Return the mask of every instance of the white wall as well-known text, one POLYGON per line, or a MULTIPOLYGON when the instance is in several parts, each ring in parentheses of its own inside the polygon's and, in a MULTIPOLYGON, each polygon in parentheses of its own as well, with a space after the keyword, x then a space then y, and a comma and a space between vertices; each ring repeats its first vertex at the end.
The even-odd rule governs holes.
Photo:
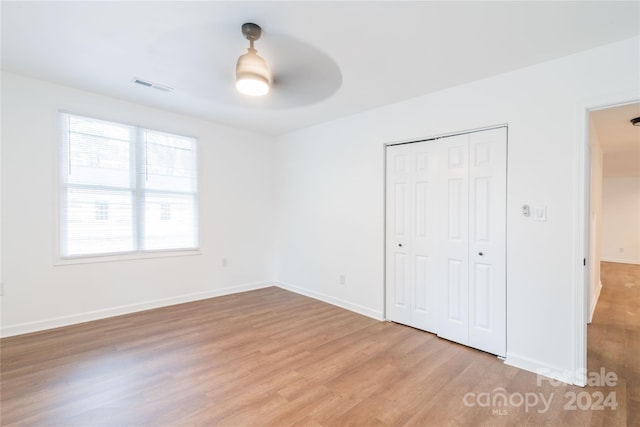
MULTIPOLYGON (((284 135, 278 139, 276 151, 276 196, 278 211, 278 278, 282 284, 379 318, 383 316, 384 270, 384 148, 386 143, 505 123, 509 124, 507 219, 507 253, 508 311, 507 362, 531 370, 542 367, 575 372, 579 351, 575 336, 578 326, 576 319, 578 285, 583 286, 580 270, 585 252, 576 250, 578 237, 584 231, 582 196, 576 191, 584 181, 581 160, 586 145, 580 130, 585 124, 585 109, 599 103, 606 104, 639 97, 639 38, 629 40, 539 65, 450 89, 284 135), (520 206, 526 204, 547 206, 547 222, 536 222, 520 214, 520 206), (339 284, 340 274, 346 274, 346 285, 339 284)), ((394 82, 381 82, 380 90, 394 82)))
POLYGON ((590 201, 589 224, 589 255, 587 258, 589 262, 589 322, 591 322, 600 293, 602 287, 600 277, 601 230, 602 214, 602 191, 603 169, 603 152, 597 131, 592 121, 589 121, 590 128, 589 135, 590 157, 590 201))
POLYGON ((5 284, 5 294, 2 298, 2 331, 5 336, 161 305, 262 286, 274 279, 273 256, 273 142, 271 138, 172 113, 7 73, 2 73, 2 278, 5 284), (64 110, 93 117, 139 125, 153 129, 198 137, 199 141, 200 167, 200 193, 201 255, 74 265, 54 266, 54 205, 57 195, 53 181, 56 171, 53 154, 58 147, 58 110, 64 110), (229 265, 223 269, 220 261, 225 256, 229 265))
POLYGON ((605 177, 603 184, 602 243, 601 256, 603 261, 637 264, 640 264, 640 177, 605 177))

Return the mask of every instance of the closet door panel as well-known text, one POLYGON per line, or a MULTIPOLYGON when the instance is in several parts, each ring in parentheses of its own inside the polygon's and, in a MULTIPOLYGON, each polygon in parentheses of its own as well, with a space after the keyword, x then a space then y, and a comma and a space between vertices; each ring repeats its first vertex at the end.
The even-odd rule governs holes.
POLYGON ((469 155, 468 134, 445 138, 440 141, 442 165, 439 175, 439 183, 442 218, 440 225, 444 232, 441 237, 438 255, 438 271, 439 307, 440 311, 438 329, 438 335, 444 338, 464 344, 468 344, 468 187, 468 161, 469 155))
POLYGON ((409 324, 410 320, 413 288, 413 281, 411 263, 411 228, 412 194, 411 190, 413 173, 412 156, 413 149, 408 145, 400 145, 387 148, 387 163, 386 186, 387 190, 386 205, 386 213, 387 217, 386 226, 386 290, 385 305, 387 318, 400 323, 409 324))
POLYGON ((470 210, 469 256, 470 264, 469 291, 469 346, 502 356, 506 354, 506 270, 505 266, 506 254, 506 128, 501 128, 470 134, 470 155, 469 176, 470 184, 469 200, 470 210))
POLYGON ((434 258, 437 248, 438 231, 437 198, 437 179, 439 156, 436 143, 430 141, 412 144, 413 148, 414 170, 412 184, 414 200, 412 220, 413 236, 412 240, 414 284, 413 304, 411 315, 411 326, 436 333, 437 325, 437 279, 434 258))

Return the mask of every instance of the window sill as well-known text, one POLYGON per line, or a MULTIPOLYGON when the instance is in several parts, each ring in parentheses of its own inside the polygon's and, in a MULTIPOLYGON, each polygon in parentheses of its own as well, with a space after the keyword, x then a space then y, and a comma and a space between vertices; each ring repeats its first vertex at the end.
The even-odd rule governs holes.
POLYGON ((107 262, 131 261, 135 260, 148 259, 201 255, 200 249, 195 249, 193 250, 183 250, 144 252, 120 254, 115 254, 97 255, 84 257, 80 257, 57 258, 52 265, 59 266, 107 262))

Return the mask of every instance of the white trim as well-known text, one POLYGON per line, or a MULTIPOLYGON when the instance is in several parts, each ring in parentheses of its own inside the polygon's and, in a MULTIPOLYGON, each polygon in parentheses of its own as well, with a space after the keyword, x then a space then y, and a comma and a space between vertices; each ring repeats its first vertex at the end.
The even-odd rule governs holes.
POLYGON ((2 327, 0 331, 0 336, 4 338, 6 337, 41 331, 66 326, 142 311, 210 298, 243 292, 274 286, 274 282, 256 282, 235 286, 181 295, 114 307, 47 319, 43 320, 12 325, 2 327))
POLYGON ((382 278, 383 282, 382 303, 383 301, 382 318, 386 320, 388 311, 386 302, 387 300, 387 225, 387 197, 388 199, 387 190, 387 153, 389 145, 383 143, 382 147, 383 155, 383 163, 382 168, 383 172, 382 177, 382 186, 383 198, 381 207, 383 214, 382 222, 383 238, 382 252, 383 268, 383 273, 382 278))
MULTIPOLYGON (((568 384, 581 385, 575 383, 580 379, 573 373, 569 372, 565 369, 560 368, 556 366, 550 365, 543 362, 516 354, 507 352, 504 362, 507 365, 511 366, 531 372, 543 377, 561 381, 568 384)), ((536 383, 530 385, 535 387, 536 383)))
POLYGON ((590 302, 590 306, 589 323, 593 322, 593 317, 595 310, 602 288, 602 284, 599 280, 598 285, 598 286, 592 299, 590 302))
POLYGON ((640 260, 627 259, 607 258, 601 258, 600 261, 616 263, 630 264, 635 265, 640 265, 640 260))
MULTIPOLYGON (((585 104, 576 104, 576 134, 575 145, 577 153, 575 158, 574 169, 576 171, 574 192, 574 217, 576 221, 573 232, 574 236, 574 249, 572 259, 574 263, 573 290, 573 303, 569 306, 574 322, 573 326, 574 336, 572 348, 572 367, 574 371, 587 368, 587 320, 589 305, 589 272, 591 263, 589 246, 590 230, 590 176, 591 164, 589 146, 589 123, 588 118, 590 107, 585 104)), ((579 382, 577 385, 582 386, 587 385, 579 382)))
POLYGON ((52 171, 54 175, 52 178, 53 190, 51 194, 53 199, 51 205, 53 208, 53 213, 52 217, 53 223, 53 232, 52 251, 53 257, 52 261, 54 265, 60 259, 61 255, 66 249, 62 251, 63 240, 61 234, 61 227, 64 220, 62 213, 62 194, 61 190, 63 179, 63 168, 60 167, 63 160, 64 154, 61 144, 61 140, 65 134, 68 138, 68 129, 64 123, 63 116, 59 111, 55 113, 55 122, 57 126, 55 133, 56 137, 52 142, 54 147, 52 151, 53 159, 53 166, 52 171))
POLYGON ((147 251, 132 252, 120 254, 111 254, 101 255, 60 258, 56 259, 53 264, 55 266, 73 265, 80 264, 107 262, 126 261, 145 259, 188 256, 201 255, 200 249, 185 249, 187 250, 147 251))
POLYGON ((322 301, 333 305, 380 321, 384 320, 383 313, 380 311, 374 310, 348 301, 323 294, 319 292, 304 288, 284 282, 276 281, 275 284, 279 287, 286 290, 322 301))
POLYGON ((385 148, 390 146, 399 145, 429 141, 450 137, 479 132, 489 130, 503 128, 501 127, 508 128, 508 123, 501 124, 493 125, 488 126, 470 129, 462 130, 440 134, 425 137, 389 142, 384 144, 385 148))

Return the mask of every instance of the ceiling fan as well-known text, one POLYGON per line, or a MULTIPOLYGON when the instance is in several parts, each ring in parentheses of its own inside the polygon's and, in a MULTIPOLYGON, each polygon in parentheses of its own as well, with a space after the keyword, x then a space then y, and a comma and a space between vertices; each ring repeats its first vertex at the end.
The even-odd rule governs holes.
POLYGON ((256 52, 255 42, 263 36, 263 29, 257 24, 248 22, 241 25, 242 35, 250 42, 247 52, 239 56, 236 64, 235 83, 236 90, 253 104, 277 108, 312 104, 333 94, 341 85, 342 77, 339 69, 335 62, 323 52, 294 38, 274 33, 267 33, 266 38, 260 42, 267 53, 266 57, 273 66, 273 73, 266 60, 256 52), (257 104, 257 97, 265 98, 257 104))
POLYGON ((261 27, 253 23, 246 23, 242 25, 242 34, 248 39, 250 44, 247 52, 239 57, 236 66, 236 89, 241 93, 250 96, 261 96, 266 95, 269 91, 271 83, 271 74, 266 62, 262 57, 257 54, 257 50, 254 47, 254 42, 259 39, 262 33, 261 27))
POLYGON ((342 85, 342 73, 335 61, 322 50, 298 38, 272 30, 268 27, 249 21, 237 26, 226 21, 217 21, 181 27, 165 33, 143 52, 149 56, 151 68, 138 72, 150 82, 162 82, 191 97, 194 104, 256 109, 286 109, 315 104, 334 94, 342 85))

